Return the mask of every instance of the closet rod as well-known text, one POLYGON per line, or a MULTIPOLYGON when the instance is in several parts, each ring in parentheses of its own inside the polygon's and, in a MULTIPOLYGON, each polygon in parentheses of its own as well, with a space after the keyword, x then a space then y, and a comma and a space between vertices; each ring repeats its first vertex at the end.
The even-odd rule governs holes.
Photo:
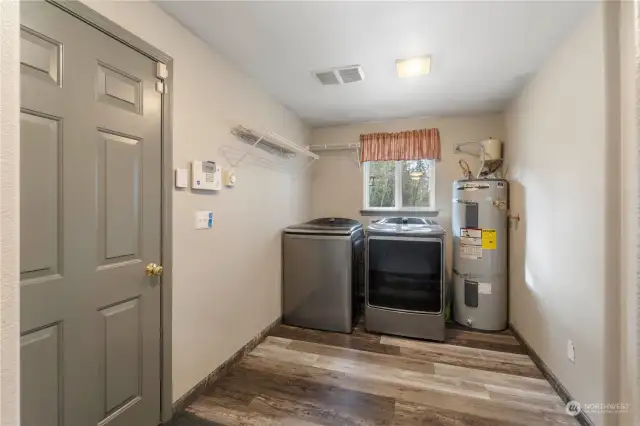
POLYGON ((360 147, 360 143, 349 143, 345 144, 315 144, 309 145, 308 149, 313 152, 327 151, 350 150, 358 150, 360 147))

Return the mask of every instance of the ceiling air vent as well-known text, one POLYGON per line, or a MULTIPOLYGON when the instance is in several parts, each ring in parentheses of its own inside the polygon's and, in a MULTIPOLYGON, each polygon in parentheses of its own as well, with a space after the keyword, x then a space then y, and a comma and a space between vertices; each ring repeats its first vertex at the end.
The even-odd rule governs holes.
POLYGON ((315 73, 316 76, 320 83, 324 85, 332 85, 341 84, 341 82, 333 71, 329 71, 325 72, 319 72, 315 73))
POLYGON ((315 71, 314 74, 321 84, 326 85, 346 84, 364 80, 364 74, 362 66, 358 65, 354 65, 352 66, 344 67, 321 71, 315 71))
POLYGON ((337 70, 344 84, 345 83, 351 83, 361 81, 364 79, 364 74, 361 66, 357 66, 355 67, 351 67, 337 70))

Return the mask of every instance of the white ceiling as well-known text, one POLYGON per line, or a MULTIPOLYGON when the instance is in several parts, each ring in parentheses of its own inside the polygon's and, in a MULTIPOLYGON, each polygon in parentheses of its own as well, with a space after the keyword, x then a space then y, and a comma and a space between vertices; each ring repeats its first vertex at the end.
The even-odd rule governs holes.
POLYGON ((506 1, 422 2, 248 2, 186 1, 158 1, 161 7, 198 35, 214 49, 236 64, 262 87, 313 126, 417 116, 454 115, 501 110, 594 4, 587 2, 506 1), (310 71, 354 64, 364 65, 365 81, 345 85, 321 86, 310 71), (432 55, 431 75, 401 81, 396 75, 395 59, 426 55, 432 55))

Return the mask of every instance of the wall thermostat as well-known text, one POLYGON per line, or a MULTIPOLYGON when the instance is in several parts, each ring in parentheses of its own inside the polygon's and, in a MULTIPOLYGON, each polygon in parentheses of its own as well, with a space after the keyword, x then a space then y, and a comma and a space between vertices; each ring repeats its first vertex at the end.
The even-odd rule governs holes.
POLYGON ((192 179, 191 186, 193 189, 208 190, 220 190, 222 186, 221 169, 214 161, 204 161, 194 160, 191 165, 192 167, 192 179))
POLYGON ((223 175, 224 177, 224 185, 229 187, 233 187, 234 186, 236 182, 236 178, 235 171, 231 170, 226 170, 223 175))

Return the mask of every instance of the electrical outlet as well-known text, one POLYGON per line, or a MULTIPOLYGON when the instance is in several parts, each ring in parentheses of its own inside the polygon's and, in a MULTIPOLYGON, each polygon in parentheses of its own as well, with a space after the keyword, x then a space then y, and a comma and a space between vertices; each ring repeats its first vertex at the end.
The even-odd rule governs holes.
POLYGON ((568 340, 567 343, 567 356, 569 360, 573 363, 575 363, 575 348, 571 340, 568 340))

